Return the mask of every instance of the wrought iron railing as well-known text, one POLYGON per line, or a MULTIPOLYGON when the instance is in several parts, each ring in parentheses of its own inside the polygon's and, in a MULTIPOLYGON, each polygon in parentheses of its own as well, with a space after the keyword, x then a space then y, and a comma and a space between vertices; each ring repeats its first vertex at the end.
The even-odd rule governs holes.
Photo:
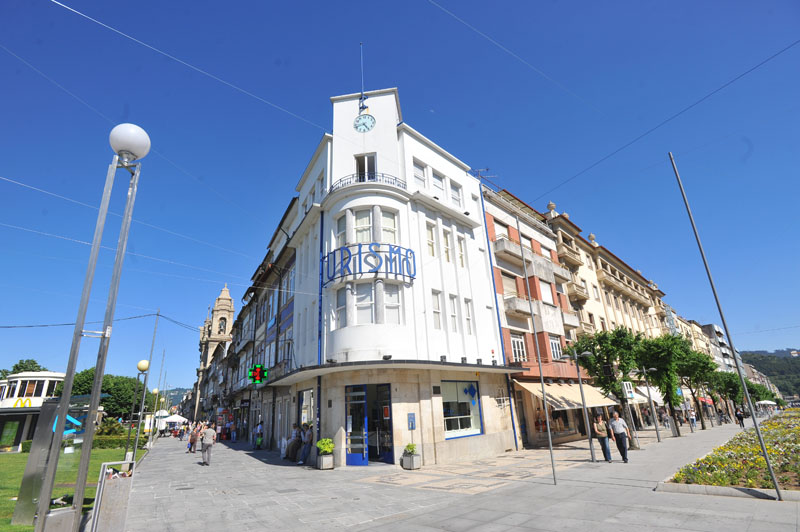
POLYGON ((406 190, 406 182, 399 178, 388 174, 375 172, 367 172, 353 174, 342 178, 333 183, 330 188, 329 193, 339 189, 354 185, 369 183, 380 183, 398 187, 406 190))

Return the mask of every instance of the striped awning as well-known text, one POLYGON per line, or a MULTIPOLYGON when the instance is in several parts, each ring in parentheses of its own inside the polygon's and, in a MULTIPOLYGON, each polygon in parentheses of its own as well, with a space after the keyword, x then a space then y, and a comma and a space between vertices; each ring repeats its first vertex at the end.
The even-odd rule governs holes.
MULTIPOLYGON (((564 410, 582 408, 583 405, 579 385, 575 384, 546 384, 544 386, 547 397, 548 404, 555 410, 564 410)), ((583 384, 583 391, 587 408, 610 406, 617 404, 615 401, 605 396, 601 390, 588 384, 583 384)), ((542 387, 541 383, 513 380, 516 384, 527 391, 542 400, 542 387)))

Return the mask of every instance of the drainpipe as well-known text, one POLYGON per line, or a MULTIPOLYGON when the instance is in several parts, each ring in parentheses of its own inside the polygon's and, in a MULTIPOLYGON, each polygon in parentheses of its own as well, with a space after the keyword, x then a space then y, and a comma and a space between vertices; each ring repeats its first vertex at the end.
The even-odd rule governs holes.
MULTIPOLYGON (((495 285, 493 267, 493 257, 492 259, 493 250, 489 239, 488 230, 485 217, 486 215, 484 198, 483 193, 483 186, 479 181, 479 193, 480 193, 483 222, 486 237, 487 247, 487 254, 489 258, 490 268, 490 277, 492 281, 492 291, 494 295, 499 335, 502 365, 506 366, 506 361, 498 299, 495 285)), ((505 374, 507 390, 509 397, 510 416, 512 425, 512 431, 514 436, 515 450, 519 450, 518 440, 516 430, 516 424, 514 418, 514 410, 511 380, 508 374, 505 374)), ((523 261, 525 260, 523 249, 523 261)))

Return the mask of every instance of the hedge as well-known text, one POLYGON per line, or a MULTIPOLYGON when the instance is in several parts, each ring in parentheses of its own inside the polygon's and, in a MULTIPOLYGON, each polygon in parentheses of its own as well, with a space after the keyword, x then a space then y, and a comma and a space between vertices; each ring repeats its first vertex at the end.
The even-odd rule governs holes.
MULTIPOLYGON (((123 448, 124 450, 127 440, 127 436, 96 436, 93 441, 92 449, 104 449, 123 448)), ((22 441, 22 447, 21 452, 26 453, 30 452, 32 441, 22 441)), ((140 438, 139 443, 139 448, 143 449, 147 441, 147 438, 140 438)), ((132 434, 130 441, 130 447, 132 448, 136 436, 132 434)), ((72 440, 64 440, 62 443, 62 448, 66 446, 66 444, 72 440)))

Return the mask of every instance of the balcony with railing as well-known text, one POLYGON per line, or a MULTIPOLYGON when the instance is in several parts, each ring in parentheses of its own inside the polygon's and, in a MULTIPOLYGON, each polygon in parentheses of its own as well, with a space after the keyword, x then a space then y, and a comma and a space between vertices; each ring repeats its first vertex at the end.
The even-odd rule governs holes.
POLYGON ((562 312, 563 323, 565 330, 574 329, 579 328, 580 320, 577 314, 569 312, 562 312))
POLYGON ((531 306, 528 300, 521 297, 515 293, 506 293, 503 297, 505 311, 510 314, 520 316, 525 316, 527 317, 531 315, 531 306))
POLYGON ((378 172, 366 172, 353 174, 339 179, 332 184, 329 189, 329 193, 344 188, 357 185, 364 185, 379 184, 391 186, 407 190, 406 182, 404 180, 392 175, 378 172))
POLYGON ((564 262, 573 266, 580 266, 584 264, 580 252, 568 245, 560 241, 557 245, 557 251, 560 261, 564 262))
POLYGON ((613 288, 621 294, 628 294, 629 290, 627 285, 612 274, 602 269, 597 269, 597 277, 600 282, 608 286, 613 288))
POLYGON ((567 285, 567 290, 568 298, 572 301, 587 301, 590 297, 588 290, 584 287, 574 281, 570 281, 567 285))
POLYGON ((588 335, 592 335, 595 333, 595 329, 594 325, 589 322, 580 321, 580 327, 579 334, 588 335))

